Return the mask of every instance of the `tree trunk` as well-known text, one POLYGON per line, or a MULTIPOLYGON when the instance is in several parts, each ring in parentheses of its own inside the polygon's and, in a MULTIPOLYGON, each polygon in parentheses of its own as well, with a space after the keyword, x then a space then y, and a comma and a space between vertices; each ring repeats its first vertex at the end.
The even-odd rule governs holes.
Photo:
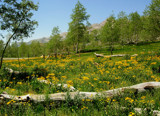
POLYGON ((111 52, 111 55, 113 55, 113 45, 112 43, 110 47, 112 48, 110 48, 111 52))
POLYGON ((79 48, 79 58, 80 56, 81 48, 80 50, 79 48))
POLYGON ((73 44, 73 51, 75 51, 76 47, 75 48, 75 44, 73 44))
POLYGON ((56 60, 57 58, 57 49, 55 49, 55 55, 54 53, 56 60))
POLYGON ((78 47, 79 43, 77 41, 76 48, 76 53, 78 53, 78 47))
POLYGON ((111 46, 111 55, 113 55, 113 48, 111 46))
POLYGON ((43 58, 45 61, 45 54, 43 54, 43 58))
POLYGON ((67 54, 70 55, 70 51, 68 47, 67 50, 67 54))
POLYGON ((2 53, 2 55, 0 65, 0 70, 2 67, 3 59, 5 52, 6 49, 11 39, 15 34, 14 32, 12 35, 8 40, 2 53))
POLYGON ((29 51, 28 53, 28 62, 29 60, 29 51))
POLYGON ((19 72, 21 70, 21 66, 19 56, 19 51, 17 49, 18 53, 18 58, 19 68, 19 72))
POLYGON ((158 73, 160 73, 160 65, 159 68, 158 73))

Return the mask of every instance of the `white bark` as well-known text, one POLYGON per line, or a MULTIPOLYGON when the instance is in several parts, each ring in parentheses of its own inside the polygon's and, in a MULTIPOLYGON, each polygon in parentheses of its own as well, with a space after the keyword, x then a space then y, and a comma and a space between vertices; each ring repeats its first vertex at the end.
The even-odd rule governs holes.
MULTIPOLYGON (((65 88, 63 89, 68 89, 70 91, 75 91, 76 90, 73 86, 66 84, 57 84, 56 86, 61 87, 65 88)), ((50 82, 49 82, 46 80, 38 79, 39 82, 49 84, 53 86, 55 86, 54 84, 50 82)))
MULTIPOLYGON (((91 99, 93 100, 97 98, 97 96, 100 96, 105 98, 110 97, 121 95, 125 93, 125 92, 132 91, 138 93, 146 91, 146 90, 160 88, 160 82, 144 82, 146 83, 142 83, 127 87, 118 88, 116 89, 110 90, 99 92, 78 92, 80 91, 74 92, 70 92, 69 95, 72 100, 77 96, 79 96, 80 99, 91 99)), ((12 99, 16 101, 23 101, 30 100, 36 102, 40 102, 45 101, 46 97, 47 96, 48 96, 47 98, 53 101, 65 101, 68 94, 66 92, 64 93, 59 93, 44 95, 46 94, 38 95, 40 94, 34 95, 36 94, 30 94, 22 96, 11 95, 5 94, 0 94, 0 98, 2 99, 6 98, 4 99, 12 99)))
MULTIPOLYGON (((134 108, 134 111, 139 114, 142 114, 144 112, 142 111, 147 111, 146 107, 145 109, 139 108, 134 108)), ((160 111, 156 110, 153 110, 153 112, 152 116, 160 116, 160 111)), ((121 107, 121 109, 126 109, 126 107, 121 107)))
MULTIPOLYGON (((127 55, 128 54, 120 54, 112 55, 108 55, 104 56, 103 54, 99 54, 93 53, 97 56, 95 57, 123 57, 127 55)), ((133 56, 138 56, 138 54, 133 54, 135 55, 130 55, 132 56, 135 57, 133 56)))

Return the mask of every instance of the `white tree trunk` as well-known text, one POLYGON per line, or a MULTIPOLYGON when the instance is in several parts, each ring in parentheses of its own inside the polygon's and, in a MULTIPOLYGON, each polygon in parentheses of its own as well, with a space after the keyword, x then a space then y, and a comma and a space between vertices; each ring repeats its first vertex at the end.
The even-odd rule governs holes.
POLYGON ((131 91, 137 93, 143 92, 147 90, 153 89, 160 88, 160 82, 144 82, 146 83, 142 83, 127 87, 124 87, 111 90, 108 90, 100 92, 82 92, 76 91, 78 92, 74 92, 66 93, 68 92, 61 93, 47 94, 49 95, 41 94, 43 95, 35 94, 30 94, 22 96, 11 95, 5 94, 0 94, 0 99, 12 99, 16 101, 25 101, 30 100, 36 102, 41 102, 46 100, 46 95, 48 99, 52 101, 65 101, 68 94, 72 100, 77 96, 79 96, 80 99, 89 99, 93 100, 97 98, 97 96, 99 96, 105 98, 109 97, 118 96, 124 94, 126 92, 131 91))
MULTIPOLYGON (((128 54, 120 54, 112 55, 108 55, 104 56, 103 54, 99 54, 93 53, 97 56, 95 57, 123 57, 127 55, 128 54)), ((135 55, 130 55, 132 56, 135 57, 133 56, 138 56, 138 54, 133 54, 135 55)))

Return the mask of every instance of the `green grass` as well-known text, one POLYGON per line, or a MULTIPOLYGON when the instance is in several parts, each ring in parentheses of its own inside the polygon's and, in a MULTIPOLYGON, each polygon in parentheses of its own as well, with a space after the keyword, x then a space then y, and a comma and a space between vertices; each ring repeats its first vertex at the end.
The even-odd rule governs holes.
MULTIPOLYGON (((116 88, 122 87, 129 86, 140 83, 150 81, 160 81, 160 75, 159 71, 160 63, 159 50, 160 42, 153 43, 134 45, 128 45, 122 46, 116 45, 113 54, 130 54, 127 56, 123 57, 105 58, 97 58, 93 53, 101 53, 105 55, 109 55, 111 53, 105 48, 102 49, 98 48, 95 50, 85 49, 89 52, 82 53, 74 55, 69 56, 71 57, 62 58, 58 57, 58 59, 53 58, 45 61, 41 58, 29 60, 21 60, 19 65, 18 61, 4 61, 4 67, 8 67, 13 69, 22 71, 23 73, 19 75, 9 74, 3 68, 0 72, 0 91, 1 93, 5 91, 10 94, 18 95, 31 94, 48 94, 69 91, 62 88, 57 87, 56 84, 62 83, 62 84, 66 83, 74 86, 77 90, 82 91, 86 91, 99 92, 116 88), (55 86, 51 86, 48 84, 41 83, 37 81, 37 78, 43 78, 48 80, 55 84, 55 86), (133 57, 129 56, 129 55, 137 54, 139 55, 137 57, 133 57)), ((141 94, 136 95, 131 92, 125 94, 117 97, 105 98, 98 97, 94 101, 85 99, 87 100, 76 99, 72 100, 68 98, 65 102, 53 102, 46 101, 42 103, 35 103, 31 102, 23 104, 16 106, 10 101, 6 101, 0 107, 0 111, 2 115, 6 115, 5 114, 18 116, 25 115, 29 116, 40 115, 72 115, 76 116, 80 115, 84 116, 89 115, 120 115, 127 116, 133 114, 138 115, 134 110, 135 106, 143 109, 143 113, 144 116, 148 115, 152 115, 153 110, 159 110, 160 106, 159 99, 160 94, 158 90, 149 91, 141 94), (122 109, 122 107, 126 107, 126 109, 122 109), (144 110, 147 107, 147 111, 144 110)))

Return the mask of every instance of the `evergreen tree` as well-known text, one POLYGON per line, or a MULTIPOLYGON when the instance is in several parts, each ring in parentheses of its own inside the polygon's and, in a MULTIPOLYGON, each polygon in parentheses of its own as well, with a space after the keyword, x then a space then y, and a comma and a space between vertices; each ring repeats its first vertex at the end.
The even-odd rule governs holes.
POLYGON ((71 36, 69 38, 72 40, 74 48, 76 45, 76 53, 78 53, 78 49, 80 48, 78 48, 80 43, 83 42, 84 38, 84 35, 86 30, 86 26, 88 23, 89 14, 88 16, 86 10, 82 4, 78 1, 77 5, 76 3, 74 10, 73 8, 73 14, 71 16, 72 21, 69 24, 69 33, 67 33, 71 36), (86 25, 85 23, 86 20, 86 25))

